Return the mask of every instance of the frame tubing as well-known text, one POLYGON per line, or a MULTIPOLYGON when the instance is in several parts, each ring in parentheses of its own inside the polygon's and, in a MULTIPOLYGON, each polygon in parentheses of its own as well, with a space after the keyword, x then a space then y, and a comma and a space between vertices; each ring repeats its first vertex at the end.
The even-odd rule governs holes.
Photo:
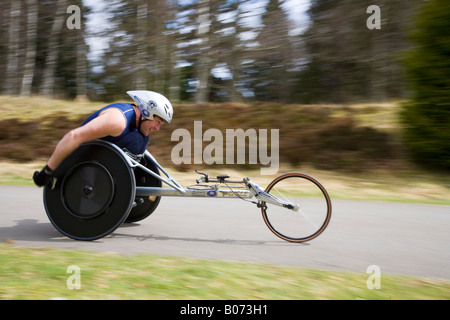
POLYGON ((248 190, 241 189, 237 190, 231 189, 183 189, 185 192, 181 193, 177 190, 170 188, 148 187, 136 187, 136 196, 139 197, 148 196, 146 197, 155 196, 163 196, 186 197, 197 197, 220 198, 252 198, 253 194, 248 190))
MULTIPOLYGON (((255 183, 251 182, 249 178, 245 178, 241 181, 228 181, 228 183, 243 183, 247 186, 248 190, 242 189, 220 189, 216 188, 206 189, 185 189, 174 179, 170 175, 155 159, 147 149, 145 154, 158 168, 167 178, 161 176, 150 170, 129 156, 124 157, 132 168, 138 167, 171 187, 172 188, 146 187, 136 187, 136 196, 176 196, 195 197, 228 198, 250 198, 255 197, 259 200, 274 204, 283 207, 292 206, 294 211, 298 211, 298 204, 287 203, 267 193, 255 183)), ((116 145, 109 143, 122 154, 124 152, 116 145)), ((212 179, 208 182, 219 182, 221 181, 212 179)))

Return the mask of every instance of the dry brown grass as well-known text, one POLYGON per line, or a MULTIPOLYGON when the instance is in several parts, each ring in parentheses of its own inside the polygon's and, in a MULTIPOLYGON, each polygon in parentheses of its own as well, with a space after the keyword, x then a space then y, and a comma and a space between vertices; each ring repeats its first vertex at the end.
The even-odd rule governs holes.
MULTIPOLYGON (((399 143, 398 103, 345 105, 318 105, 312 106, 268 104, 245 105, 241 104, 181 105, 175 106, 176 116, 172 124, 150 139, 150 150, 160 163, 168 167, 173 176, 184 186, 195 182, 197 176, 193 169, 206 170, 211 176, 227 173, 234 178, 251 177, 262 186, 267 185, 275 176, 260 176, 259 166, 198 166, 194 165, 174 166, 170 158, 171 149, 178 143, 170 141, 171 133, 177 128, 185 128, 192 131, 193 121, 203 120, 203 129, 216 128, 224 132, 225 128, 280 128, 280 159, 282 163, 279 173, 295 171, 312 175, 324 184, 334 199, 387 200, 439 203, 450 203, 450 180, 447 173, 434 173, 420 170, 407 161, 400 150, 390 154, 391 158, 382 152, 379 157, 371 159, 385 148, 402 147, 399 143), (360 139, 370 138, 372 134, 393 140, 377 141, 377 150, 369 150, 375 146, 366 141, 360 145, 368 150, 346 150, 360 139), (323 146, 315 134, 321 134, 323 139, 330 139, 330 149, 323 150, 323 146), (344 143, 343 150, 334 148, 336 143, 344 143), (296 159, 301 161, 294 165, 289 161, 296 159), (312 155, 310 162, 306 161, 308 154, 312 155)), ((64 133, 81 122, 85 116, 105 105, 101 103, 66 101, 36 97, 28 98, 0 96, 0 106, 2 129, 0 136, 0 184, 32 184, 31 178, 33 171, 42 167, 58 141, 64 133)))

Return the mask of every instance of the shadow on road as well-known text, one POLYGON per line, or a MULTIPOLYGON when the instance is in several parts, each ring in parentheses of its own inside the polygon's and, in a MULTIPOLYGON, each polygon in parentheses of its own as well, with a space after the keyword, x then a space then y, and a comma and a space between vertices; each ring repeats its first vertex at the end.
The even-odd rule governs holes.
POLYGON ((35 219, 24 219, 14 221, 16 225, 8 227, 0 227, 0 239, 4 241, 33 241, 56 242, 69 241, 71 240, 65 237, 54 228, 50 222, 39 222, 35 219))
MULTIPOLYGON (((60 242, 78 242, 67 237, 56 230, 50 222, 40 222, 34 219, 15 220, 16 225, 7 227, 0 227, 0 240, 9 242, 20 241, 43 242, 51 242, 55 243, 60 242)), ((293 245, 297 246, 300 244, 294 244, 275 239, 272 241, 248 240, 244 239, 208 239, 192 237, 178 237, 153 234, 139 234, 134 230, 133 233, 120 232, 120 230, 135 229, 141 225, 134 223, 127 223, 118 228, 117 230, 104 238, 103 241, 107 241, 107 239, 134 239, 140 242, 147 241, 175 241, 201 243, 216 243, 214 244, 257 246, 265 245, 276 246, 286 246, 293 245)), ((309 245, 309 243, 303 243, 299 245, 309 245)), ((95 242, 103 239, 100 239, 89 242, 95 242)))
POLYGON ((275 239, 272 241, 250 240, 244 239, 210 239, 191 237, 181 237, 169 236, 154 234, 149 234, 121 233, 120 231, 121 229, 138 227, 140 224, 133 223, 129 224, 124 224, 114 232, 107 237, 112 238, 134 238, 141 242, 150 240, 161 241, 177 241, 186 242, 209 243, 221 244, 242 245, 253 245, 257 246, 264 245, 284 245, 282 246, 290 245, 294 246, 303 245, 311 245, 308 243, 291 243, 284 241, 275 239))

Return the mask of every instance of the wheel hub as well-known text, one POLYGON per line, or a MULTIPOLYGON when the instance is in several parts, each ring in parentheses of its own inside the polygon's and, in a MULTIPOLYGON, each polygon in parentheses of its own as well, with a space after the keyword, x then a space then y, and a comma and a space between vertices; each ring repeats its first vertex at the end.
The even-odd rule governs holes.
POLYGON ((93 192, 93 187, 89 185, 87 185, 83 188, 83 192, 86 197, 92 194, 93 192))

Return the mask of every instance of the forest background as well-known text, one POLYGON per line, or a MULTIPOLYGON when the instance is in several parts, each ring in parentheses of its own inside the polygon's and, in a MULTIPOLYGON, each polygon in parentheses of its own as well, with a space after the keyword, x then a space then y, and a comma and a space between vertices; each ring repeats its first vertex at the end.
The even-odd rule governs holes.
POLYGON ((0 2, 1 21, 0 70, 5 76, 0 79, 2 93, 12 95, 38 94, 68 99, 87 97, 92 100, 111 101, 125 97, 126 88, 141 89, 152 89, 168 96, 172 101, 211 102, 274 101, 284 103, 337 103, 357 101, 381 101, 407 97, 408 91, 400 60, 400 53, 413 47, 407 37, 414 25, 414 16, 423 0, 370 1, 343 0, 339 1, 277 0, 129 0, 102 1, 59 0, 21 0, 0 2), (380 7, 379 29, 370 29, 368 24, 373 12, 367 12, 371 4, 380 7))
MULTIPOLYGON (((99 102, 92 111, 108 102, 129 100, 126 91, 139 89, 154 90, 167 96, 176 106, 174 126, 192 129, 193 120, 203 120, 211 128, 280 128, 280 160, 295 165, 309 163, 324 169, 361 171, 381 167, 397 168, 407 158, 435 169, 450 168, 449 125, 449 59, 450 4, 442 0, 339 0, 116 0, 112 1, 50 0, 5 0, 0 3, 0 73, 0 93, 5 97, 28 97, 26 113, 37 113, 36 108, 53 109, 52 102, 32 104, 39 97, 77 101, 69 109, 88 101, 99 102), (370 113, 374 115, 371 124, 357 120, 370 113), (352 108, 348 105, 362 105, 366 108, 352 108), (377 126, 382 120, 391 121, 377 126)), ((3 115, 0 158, 17 161, 27 161, 48 156, 58 139, 72 126, 79 125, 88 112, 74 119, 55 108, 55 113, 38 120, 3 115), (20 130, 24 126, 32 126, 33 134, 20 130)), ((168 156, 172 145, 159 142, 170 140, 170 129, 151 142, 158 157, 168 156)), ((15 104, 9 100, 2 105, 3 112, 15 104)), ((67 109, 68 114, 79 113, 67 109)))

